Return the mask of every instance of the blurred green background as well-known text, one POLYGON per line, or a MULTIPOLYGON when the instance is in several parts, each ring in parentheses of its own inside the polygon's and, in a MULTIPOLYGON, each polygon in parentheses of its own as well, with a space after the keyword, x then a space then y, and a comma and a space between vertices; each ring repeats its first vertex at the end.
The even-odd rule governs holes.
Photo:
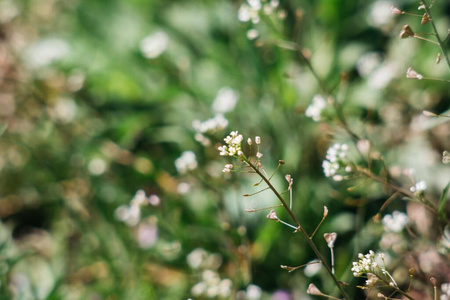
MULTIPOLYGON (((348 291, 353 298, 363 297, 354 286, 350 267, 358 252, 378 249, 384 227, 371 219, 390 195, 378 185, 369 185, 360 190, 347 192, 352 183, 336 183, 324 177, 321 165, 328 147, 335 141, 352 143, 345 131, 328 122, 317 123, 303 115, 313 96, 324 91, 296 52, 279 47, 288 40, 299 44, 331 93, 342 91, 341 74, 345 72, 349 82, 343 111, 350 126, 384 156, 388 165, 416 169, 418 178, 427 180, 430 195, 437 197, 450 178, 449 168, 440 162, 442 151, 450 149, 450 129, 445 120, 430 120, 421 115, 422 109, 444 114, 449 108, 449 84, 405 79, 408 66, 429 77, 449 78, 446 63, 434 64, 438 48, 418 40, 397 38, 403 24, 409 24, 421 32, 420 19, 390 14, 391 1, 321 0, 267 2, 271 8, 261 14, 259 23, 242 22, 237 18, 243 1, 81 0, 0 0, 0 113, 2 133, 0 140, 0 299, 308 299, 305 290, 311 281, 328 293, 337 292, 324 270, 285 272, 279 265, 297 266, 315 259, 304 240, 279 223, 266 220, 267 211, 248 214, 243 209, 277 204, 268 191, 248 199, 241 195, 257 191, 252 186, 258 179, 248 174, 222 174, 223 165, 231 161, 218 155, 217 146, 230 131, 237 130, 246 137, 262 136, 263 163, 268 171, 274 170, 280 158, 287 162, 273 182, 282 190, 286 188, 284 175, 288 173, 294 177, 294 211, 309 232, 313 231, 327 205, 331 212, 318 233, 317 244, 327 258, 330 251, 320 237, 326 232, 337 231, 336 268, 338 277, 351 283, 348 291)), ((439 29, 446 33, 449 23, 450 5, 437 0, 434 11, 439 29)), ((394 3, 403 9, 417 12, 418 2, 406 0, 394 3)), ((407 209, 404 201, 395 201, 387 211, 407 209)), ((414 250, 409 245, 401 253, 414 250)))

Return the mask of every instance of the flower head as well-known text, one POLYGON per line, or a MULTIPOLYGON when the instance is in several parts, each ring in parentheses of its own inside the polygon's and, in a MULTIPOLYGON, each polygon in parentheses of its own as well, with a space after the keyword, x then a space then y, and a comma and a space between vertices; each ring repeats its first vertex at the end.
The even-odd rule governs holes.
POLYGON ((313 99, 311 104, 306 108, 305 114, 306 116, 311 118, 315 121, 317 122, 321 120, 321 115, 322 111, 327 105, 326 101, 324 97, 320 95, 315 95, 313 99))
POLYGON ((227 145, 223 145, 217 148, 219 149, 221 157, 222 156, 242 156, 243 154, 242 148, 241 144, 243 140, 243 136, 239 134, 238 135, 238 131, 232 131, 224 140, 227 145))

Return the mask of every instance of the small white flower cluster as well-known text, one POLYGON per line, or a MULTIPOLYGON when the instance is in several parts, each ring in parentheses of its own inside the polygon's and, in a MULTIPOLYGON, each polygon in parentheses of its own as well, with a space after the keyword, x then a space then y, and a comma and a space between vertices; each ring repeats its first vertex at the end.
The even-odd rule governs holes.
POLYGON ((236 297, 237 300, 257 300, 261 299, 262 295, 262 290, 259 286, 252 284, 251 284, 247 286, 246 290, 242 290, 237 292, 236 297))
POLYGON ((443 283, 441 286, 441 293, 440 300, 450 300, 450 283, 443 283))
POLYGON ((222 256, 217 253, 208 253, 205 249, 201 248, 196 248, 186 256, 187 263, 189 267, 195 270, 198 269, 204 269, 217 270, 222 264, 222 256))
POLYGON ((315 121, 317 122, 321 120, 321 115, 322 111, 327 105, 327 103, 324 97, 320 95, 315 95, 313 98, 312 102, 307 108, 305 112, 306 116, 311 118, 315 121))
POLYGON ((426 190, 427 188, 426 182, 423 180, 420 181, 415 183, 415 185, 410 188, 410 191, 417 194, 422 192, 426 190))
POLYGON ((122 205, 115 209, 115 215, 116 219, 125 223, 131 227, 136 226, 140 222, 141 216, 141 207, 149 204, 153 206, 158 206, 160 203, 160 198, 156 195, 150 195, 148 198, 143 190, 138 190, 134 196, 131 200, 129 205, 122 205))
POLYGON ((382 222, 384 228, 386 232, 398 232, 402 231, 405 226, 408 222, 408 216, 404 213, 399 211, 395 211, 391 214, 388 214, 383 217, 382 222))
POLYGON ((347 156, 348 150, 349 148, 347 144, 341 144, 337 143, 328 149, 326 156, 326 160, 323 161, 322 166, 326 177, 332 177, 336 181, 341 181, 347 178, 345 176, 336 174, 339 170, 343 169, 344 171, 348 173, 352 171, 351 166, 346 163, 345 160, 347 156))
MULTIPOLYGON (((378 263, 376 262, 375 261, 375 254, 371 249, 368 254, 364 255, 361 253, 358 254, 359 261, 357 262, 353 262, 353 266, 351 270, 352 271, 354 276, 356 277, 360 277, 361 276, 365 273, 376 273, 376 271, 380 268, 378 263)), ((383 272, 384 271, 381 267, 381 271, 383 272)))
POLYGON ((239 99, 239 95, 236 91, 229 87, 222 87, 218 92, 212 104, 212 109, 215 113, 219 113, 221 114, 233 111, 239 99))
POLYGON ((175 165, 178 172, 178 173, 183 174, 189 171, 196 169, 198 165, 195 153, 192 151, 184 151, 181 155, 180 157, 175 160, 175 165))
POLYGON ((251 21, 254 25, 260 22, 260 18, 259 14, 261 10, 268 15, 272 13, 279 5, 279 0, 271 0, 267 3, 263 4, 260 0, 247 0, 247 3, 243 3, 240 7, 238 11, 238 19, 242 22, 247 22, 251 21))
POLYGON ((225 145, 218 147, 221 156, 242 156, 243 154, 242 148, 241 144, 243 140, 243 136, 239 134, 238 135, 238 131, 232 131, 224 140, 227 145, 225 145))
POLYGON ((193 127, 196 132, 195 136, 195 140, 199 142, 205 146, 209 146, 211 143, 210 139, 204 135, 207 133, 211 134, 224 129, 228 126, 228 121, 223 114, 217 114, 212 118, 208 119, 204 121, 196 120, 193 121, 192 124, 193 127))
MULTIPOLYGON (((260 15, 261 11, 266 15, 272 14, 278 8, 279 4, 279 0, 269 0, 271 1, 263 0, 247 0, 247 2, 242 4, 238 11, 238 17, 239 21, 244 22, 250 22, 253 24, 258 24, 260 21, 260 15)), ((259 35, 259 31, 255 29, 251 29, 247 31, 247 38, 250 40, 256 39, 259 35)), ((284 10, 278 10, 278 17, 282 19, 285 18, 286 14, 284 10)))
POLYGON ((230 173, 233 167, 233 164, 226 164, 223 170, 221 171, 225 173, 230 173))
POLYGON ((153 59, 159 56, 167 49, 169 42, 169 38, 167 34, 161 31, 158 31, 144 38, 140 43, 140 50, 144 57, 151 59, 153 59))
POLYGON ((219 298, 223 298, 225 299, 231 297, 232 287, 232 282, 229 278, 221 279, 218 273, 214 271, 210 270, 205 270, 202 274, 202 281, 194 285, 191 290, 192 295, 195 297, 213 298, 214 299, 219 298))

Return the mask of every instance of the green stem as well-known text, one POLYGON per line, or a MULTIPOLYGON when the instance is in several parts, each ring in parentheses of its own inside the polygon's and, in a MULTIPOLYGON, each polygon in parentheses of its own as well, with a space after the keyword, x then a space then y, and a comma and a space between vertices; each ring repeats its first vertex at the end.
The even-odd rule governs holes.
POLYGON ((377 277, 381 280, 388 286, 393 288, 393 289, 399 293, 400 293, 407 298, 411 300, 416 300, 406 292, 402 291, 402 290, 395 286, 391 286, 389 282, 384 278, 383 277, 376 274, 377 277))
POLYGON ((430 22, 434 31, 435 32, 438 43, 438 44, 443 55, 449 68, 450 68, 450 61, 447 54, 446 50, 438 32, 433 18, 430 12, 430 10, 428 6, 427 5, 426 0, 422 0, 422 2, 424 5, 425 11, 429 17, 430 18, 430 22))
POLYGON ((345 299, 350 299, 340 282, 333 273, 331 267, 327 263, 325 259, 320 252, 310 237, 292 211, 289 206, 283 198, 275 188, 266 176, 254 165, 246 158, 243 158, 244 162, 248 165, 257 173, 273 192, 278 199, 282 204, 285 209, 292 219, 297 226, 297 230, 301 232, 305 238, 311 248, 316 255, 318 259, 322 262, 322 264, 330 275, 342 294, 345 299))

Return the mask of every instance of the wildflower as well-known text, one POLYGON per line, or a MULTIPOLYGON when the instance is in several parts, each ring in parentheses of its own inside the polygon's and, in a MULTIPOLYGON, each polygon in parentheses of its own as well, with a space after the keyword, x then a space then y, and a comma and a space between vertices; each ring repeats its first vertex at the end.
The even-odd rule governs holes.
POLYGON ((263 157, 263 154, 259 152, 257 152, 256 155, 257 158, 259 159, 263 157))
POLYGON ((230 173, 233 167, 233 165, 231 164, 226 164, 223 170, 221 171, 225 173, 230 173))
POLYGON ((233 111, 239 99, 239 94, 231 88, 229 87, 222 87, 218 92, 213 102, 212 107, 213 111, 219 114, 227 113, 228 112, 233 111))
POLYGON ((241 5, 238 11, 238 17, 239 21, 243 22, 247 22, 251 21, 254 25, 260 22, 259 11, 260 11, 262 6, 260 1, 258 0, 249 0, 248 3, 245 3, 241 5))
POLYGON ((342 168, 346 171, 348 170, 348 166, 344 160, 346 159, 348 150, 349 150, 348 145, 344 144, 340 144, 336 143, 331 147, 327 150, 326 158, 323 162, 322 165, 326 177, 332 177, 336 181, 341 181, 347 178, 336 173, 342 168))
POLYGON ((249 29, 251 30, 248 30, 246 35, 249 40, 253 40, 257 38, 259 35, 259 34, 258 30, 254 29, 249 29))
POLYGON ((223 116, 225 115, 218 113, 220 114, 217 114, 212 118, 206 120, 202 122, 199 120, 194 120, 192 123, 193 128, 199 133, 213 133, 219 130, 221 130, 227 127, 228 125, 228 120, 223 116))
POLYGON ((444 151, 443 154, 442 162, 445 164, 446 164, 450 163, 450 153, 448 151, 444 151))
POLYGON ((251 146, 252 144, 252 139, 250 138, 247 139, 247 144, 251 146))
POLYGON ((408 222, 408 216, 404 213, 398 211, 394 211, 392 214, 388 214, 383 217, 382 222, 383 225, 386 232, 398 232, 402 231, 405 226, 408 222))
POLYGON ((415 71, 414 69, 410 68, 409 67, 406 73, 406 77, 410 79, 416 79, 420 80, 423 79, 423 76, 415 71))
POLYGON ((427 187, 426 182, 423 180, 422 180, 418 182, 413 186, 410 189, 411 192, 418 193, 425 191, 427 187))
POLYGON ((358 254, 359 261, 357 262, 353 262, 353 266, 351 270, 352 272, 353 270, 353 274, 356 278, 361 276, 365 273, 374 273, 379 267, 379 266, 375 261, 375 254, 371 249, 368 254, 364 255, 360 253, 361 254, 358 254))
POLYGON ((320 95, 315 95, 313 98, 312 102, 307 108, 305 112, 306 116, 311 118, 315 121, 317 122, 321 120, 321 113, 322 111, 327 105, 326 101, 324 97, 320 95))
POLYGON ((236 131, 232 131, 224 140, 227 145, 225 145, 218 147, 221 156, 239 156, 243 155, 243 151, 242 150, 241 145, 243 138, 243 136, 237 133, 239 132, 236 131))
POLYGON ((258 146, 261 142, 261 140, 259 136, 256 136, 255 138, 255 142, 258 146))
POLYGON ((153 59, 159 56, 167 49, 169 41, 168 35, 162 31, 158 31, 144 38, 140 43, 140 50, 144 57, 151 59, 153 59))
POLYGON ((175 165, 177 170, 180 174, 184 174, 188 171, 194 170, 198 165, 195 153, 192 151, 184 151, 181 155, 180 157, 175 160, 175 165))

